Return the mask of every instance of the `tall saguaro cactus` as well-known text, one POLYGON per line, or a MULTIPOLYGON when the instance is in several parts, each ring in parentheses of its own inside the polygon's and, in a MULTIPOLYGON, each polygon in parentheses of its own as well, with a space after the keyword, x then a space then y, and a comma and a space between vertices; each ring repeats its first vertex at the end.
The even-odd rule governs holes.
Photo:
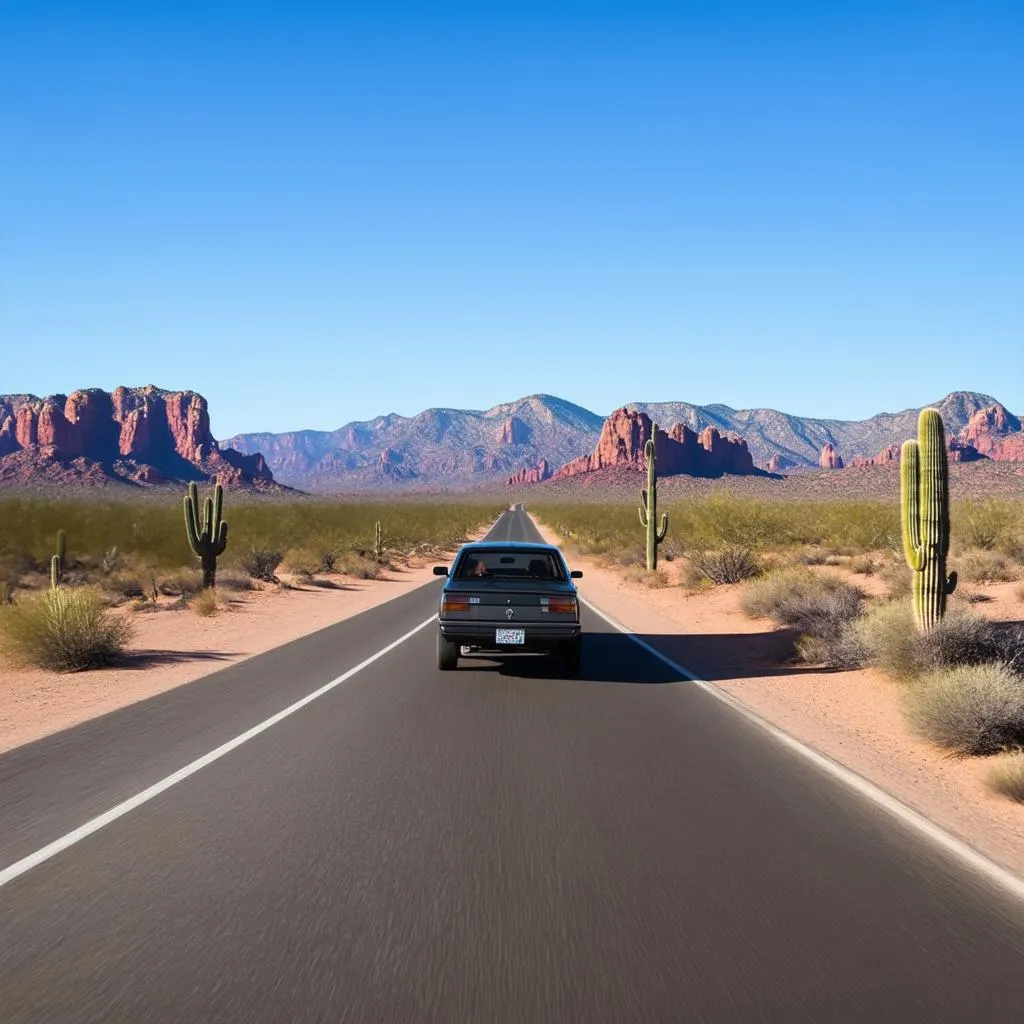
POLYGON ((638 510, 641 524, 646 529, 646 563, 648 572, 657 568, 657 549, 666 537, 668 524, 667 515, 663 513, 659 529, 657 521, 657 490, 655 440, 658 428, 656 423, 653 427, 651 438, 646 442, 644 450, 647 464, 647 488, 641 491, 642 505, 638 510))
POLYGON ((374 557, 379 562, 382 556, 383 549, 382 528, 381 523, 378 519, 375 524, 374 543, 374 557))
POLYGON ((51 588, 56 589, 61 585, 63 578, 63 572, 66 554, 66 535, 64 530, 58 529, 56 537, 56 552, 51 558, 50 574, 51 588))
POLYGON ((926 633, 934 629, 945 613, 947 596, 954 591, 957 580, 956 572, 945 575, 950 536, 950 518, 948 484, 948 458, 943 425, 939 411, 926 407, 919 415, 917 440, 905 440, 901 452, 901 512, 903 545, 907 562, 913 572, 913 605, 918 629, 926 633))
POLYGON ((228 526, 222 519, 223 489, 220 483, 216 484, 213 497, 207 497, 204 502, 201 519, 199 515, 198 486, 194 482, 189 485, 188 493, 184 500, 184 511, 186 530, 189 544, 192 550, 201 560, 203 576, 203 588, 215 588, 217 559, 226 549, 228 526))

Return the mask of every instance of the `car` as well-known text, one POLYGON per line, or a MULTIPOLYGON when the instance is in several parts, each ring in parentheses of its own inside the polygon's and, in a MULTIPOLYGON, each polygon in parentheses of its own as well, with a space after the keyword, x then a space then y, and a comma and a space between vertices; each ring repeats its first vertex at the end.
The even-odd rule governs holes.
POLYGON ((559 548, 543 543, 480 541, 461 546, 451 566, 435 566, 434 574, 447 577, 441 593, 438 616, 437 661, 439 670, 456 669, 460 655, 477 654, 496 656, 526 652, 560 654, 567 676, 579 675, 581 664, 581 631, 578 593, 573 581, 582 577, 582 572, 569 570, 559 548))

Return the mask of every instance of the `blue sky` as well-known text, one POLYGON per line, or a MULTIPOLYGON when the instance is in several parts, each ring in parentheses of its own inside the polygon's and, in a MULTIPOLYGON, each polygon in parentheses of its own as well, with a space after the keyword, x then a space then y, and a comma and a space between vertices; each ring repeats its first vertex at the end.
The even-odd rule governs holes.
POLYGON ((201 390, 210 400, 215 432, 325 428, 391 411, 410 414, 434 405, 480 408, 541 390, 605 413, 626 401, 684 400, 852 419, 920 404, 958 388, 985 391, 1024 414, 1024 6, 1018 3, 802 3, 623 0, 329 4, 0 0, 0 392, 64 393, 78 386, 156 385, 201 390))

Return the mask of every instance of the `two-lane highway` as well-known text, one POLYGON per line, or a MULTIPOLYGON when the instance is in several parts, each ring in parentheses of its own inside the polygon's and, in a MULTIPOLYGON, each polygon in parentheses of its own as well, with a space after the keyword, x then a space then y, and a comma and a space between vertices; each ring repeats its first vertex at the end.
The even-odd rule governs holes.
MULTIPOLYGON (((26 868, 0 887, 0 1023, 20 1022, 563 1021, 1013 1021, 1024 1006, 1024 913, 1020 904, 990 888, 952 859, 587 612, 582 677, 565 681, 556 659, 468 660, 453 674, 435 668, 434 585, 294 643, 77 728, 0 756, 0 871, 19 862, 26 868), (52 857, 24 860, 91 819, 119 805, 124 812, 52 857), (208 764, 196 761, 337 679, 341 681, 208 764), (195 770, 129 810, 124 802, 190 764, 195 770)), ((491 531, 498 539, 540 539, 525 512, 504 514, 491 531)))

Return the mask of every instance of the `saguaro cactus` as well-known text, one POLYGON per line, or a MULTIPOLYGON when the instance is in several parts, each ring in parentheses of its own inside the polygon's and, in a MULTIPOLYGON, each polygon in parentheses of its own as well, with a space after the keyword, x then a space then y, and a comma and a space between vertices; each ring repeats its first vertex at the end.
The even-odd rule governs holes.
POLYGON ((63 572, 66 553, 66 535, 63 529, 57 531, 56 540, 56 552, 51 558, 50 574, 51 588, 55 589, 61 585, 63 577, 63 572))
POLYGON ((948 480, 948 460, 943 424, 939 412, 933 408, 921 410, 918 423, 918 440, 905 440, 901 452, 901 510, 903 546, 907 562, 913 572, 913 605, 917 626, 923 633, 933 630, 945 613, 947 596, 955 591, 957 573, 945 574, 950 535, 948 480))
POLYGON ((375 526, 374 553, 375 558, 379 561, 381 559, 383 550, 382 531, 381 521, 376 521, 375 526))
POLYGON ((666 536, 668 524, 667 515, 663 513, 659 529, 657 522, 657 490, 655 444, 655 438, 658 428, 655 423, 652 432, 652 436, 645 444, 645 454, 647 466, 647 488, 641 491, 642 505, 638 510, 641 524, 646 529, 646 564, 649 572, 657 568, 657 549, 666 536))
POLYGON ((189 485, 188 493, 184 500, 184 514, 188 541, 192 550, 201 560, 203 576, 202 588, 215 588, 216 561, 226 548, 228 525, 222 519, 223 490, 221 484, 216 484, 213 497, 206 497, 200 521, 198 486, 194 482, 189 485))

